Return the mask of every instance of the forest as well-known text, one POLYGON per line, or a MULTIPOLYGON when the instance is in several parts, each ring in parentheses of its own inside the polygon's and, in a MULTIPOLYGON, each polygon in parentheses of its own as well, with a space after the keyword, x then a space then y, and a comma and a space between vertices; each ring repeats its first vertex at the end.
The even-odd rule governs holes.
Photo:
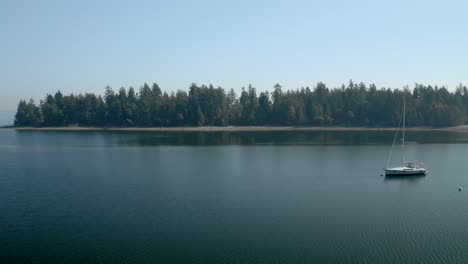
POLYGON ((411 126, 421 126, 438 127, 462 125, 468 121, 468 88, 460 84, 453 92, 444 87, 417 84, 411 89, 407 87, 400 89, 378 88, 373 84, 367 86, 363 83, 358 84, 351 81, 346 85, 331 89, 321 82, 312 87, 305 87, 293 90, 283 90, 280 84, 275 84, 271 92, 265 91, 258 94, 256 88, 251 85, 242 89, 238 96, 233 88, 228 91, 220 87, 191 84, 189 91, 163 92, 156 82, 151 87, 145 83, 137 92, 133 87, 121 88, 117 91, 107 86, 103 96, 90 93, 64 95, 59 91, 53 95, 48 93, 37 105, 33 100, 19 102, 15 118, 14 125, 18 127, 83 126, 116 127, 223 126, 264 126, 268 125, 281 126, 349 126, 388 127, 397 126, 401 117, 403 100, 406 100, 406 125, 411 126))

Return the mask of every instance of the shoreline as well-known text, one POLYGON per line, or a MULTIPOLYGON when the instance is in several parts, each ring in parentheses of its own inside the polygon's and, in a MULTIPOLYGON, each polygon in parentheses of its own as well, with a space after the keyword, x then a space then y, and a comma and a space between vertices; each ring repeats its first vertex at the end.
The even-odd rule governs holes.
MULTIPOLYGON (((139 131, 162 132, 244 132, 267 131, 394 131, 398 128, 390 127, 348 127, 338 126, 334 127, 322 126, 260 126, 213 126, 191 127, 86 127, 73 126, 69 127, 0 127, 0 129, 11 129, 19 131, 139 131)), ((441 131, 464 132, 468 132, 468 126, 458 126, 454 127, 445 127, 441 128, 425 127, 407 127, 405 131, 441 131)))

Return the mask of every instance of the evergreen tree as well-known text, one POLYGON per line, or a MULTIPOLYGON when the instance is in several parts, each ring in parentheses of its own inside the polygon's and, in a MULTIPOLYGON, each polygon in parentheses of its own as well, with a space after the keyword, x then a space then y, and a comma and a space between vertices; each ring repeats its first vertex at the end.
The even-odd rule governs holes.
POLYGON ((40 106, 43 116, 44 116, 44 120, 43 125, 46 126, 59 126, 62 124, 63 118, 62 110, 58 107, 53 96, 49 94, 49 96, 48 94, 43 102, 42 100, 40 106))
POLYGON ((233 88, 227 92, 221 87, 191 85, 188 93, 183 90, 171 93, 163 92, 156 83, 150 87, 145 83, 137 94, 132 86, 128 90, 121 88, 116 94, 110 87, 106 87, 104 98, 92 94, 64 95, 59 91, 53 95, 48 94, 37 107, 32 100, 19 102, 14 122, 15 126, 67 126, 72 125, 91 126, 193 126, 214 125, 218 126, 231 125, 329 125, 362 126, 395 126, 401 118, 403 98, 406 100, 407 126, 450 126, 461 125, 468 121, 468 88, 460 84, 453 93, 444 87, 416 84, 411 91, 408 86, 402 89, 377 88, 374 84, 367 86, 362 83, 356 84, 352 80, 347 84, 335 89, 330 89, 323 83, 319 83, 314 87, 283 91, 281 85, 275 84, 272 93, 261 92, 258 98, 256 89, 251 85, 243 90, 238 98, 233 88))
POLYGON ((270 120, 271 110, 271 103, 269 97, 269 93, 267 92, 261 92, 259 98, 258 103, 259 101, 257 115, 256 114, 257 119, 257 124, 260 125, 268 125, 270 120))
POLYGON ((43 118, 41 113, 39 107, 37 107, 32 99, 27 103, 23 100, 22 99, 18 105, 17 112, 15 116, 14 126, 39 126, 43 124, 43 118))

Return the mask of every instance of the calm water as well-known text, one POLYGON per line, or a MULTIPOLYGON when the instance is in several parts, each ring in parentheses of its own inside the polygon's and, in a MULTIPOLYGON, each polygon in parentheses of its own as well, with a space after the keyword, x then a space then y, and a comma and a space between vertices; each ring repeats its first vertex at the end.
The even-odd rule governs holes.
POLYGON ((421 132, 408 133, 407 156, 424 160, 429 173, 426 177, 388 179, 379 175, 385 165, 393 136, 392 132, 284 132, 228 133, 36 132, 0 130, 0 263, 182 263, 467 263, 468 256, 468 135, 459 133, 421 132), (465 191, 457 192, 458 186, 466 186, 465 191))

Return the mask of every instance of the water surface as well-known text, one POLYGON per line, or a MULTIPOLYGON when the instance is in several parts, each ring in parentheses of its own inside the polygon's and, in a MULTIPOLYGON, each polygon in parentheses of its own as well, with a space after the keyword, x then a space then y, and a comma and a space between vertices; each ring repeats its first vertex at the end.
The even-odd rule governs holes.
MULTIPOLYGON (((390 150, 393 134, 387 131, 328 132, 324 131, 249 132, 175 132, 29 131, 0 130, 0 262, 14 263, 205 263, 465 263, 468 259, 468 197, 465 191, 458 192, 458 186, 468 186, 467 170, 468 136, 462 133, 436 132, 408 132, 407 156, 425 161, 429 173, 426 177, 388 178, 380 176, 390 150)), ((399 153, 395 151, 393 163, 399 159, 399 153)))

